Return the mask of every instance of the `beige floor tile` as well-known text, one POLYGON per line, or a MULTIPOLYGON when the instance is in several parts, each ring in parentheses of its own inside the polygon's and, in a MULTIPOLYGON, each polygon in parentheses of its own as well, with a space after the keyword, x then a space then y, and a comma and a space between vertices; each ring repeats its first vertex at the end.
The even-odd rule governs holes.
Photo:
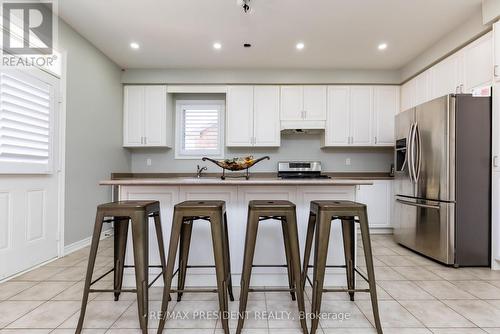
POLYGON ((0 328, 2 328, 26 314, 43 303, 40 301, 5 301, 0 303, 0 328))
POLYGON ((425 268, 446 280, 477 280, 477 277, 468 271, 462 269, 465 269, 463 268, 457 268, 443 267, 439 266, 441 267, 427 267, 425 268))
MULTIPOLYGON (((105 334, 142 334, 142 331, 138 329, 110 329, 106 331, 105 334)), ((155 332, 150 332, 148 329, 148 333, 153 333, 155 332)), ((169 331, 169 333, 174 333, 171 331, 169 331)), ((208 332, 206 333, 208 334, 208 332)))
POLYGON ((413 266, 417 265, 414 262, 410 261, 409 257, 397 255, 391 256, 393 255, 382 255, 380 256, 376 256, 376 258, 384 263, 388 266, 394 267, 395 266, 413 266))
POLYGON ((372 328, 324 328, 323 331, 326 334, 377 334, 376 329, 372 328))
MULTIPOLYGON (((0 334, 42 334, 53 333, 51 329, 0 329, 0 334)), ((81 333, 84 334, 86 333, 81 333)))
POLYGON ((434 297, 422 289, 417 286, 414 282, 408 281, 381 281, 377 283, 390 295, 397 300, 430 300, 435 299, 434 297))
POLYGON ((174 314, 178 312, 180 314, 184 312, 188 312, 188 319, 167 319, 165 327, 167 329, 175 328, 180 329, 192 328, 190 329, 200 329, 215 328, 217 321, 215 314, 219 308, 218 302, 212 301, 183 301, 178 303, 173 310, 174 314), (203 318, 203 315, 210 315, 210 318, 203 318))
MULTIPOLYGON (((120 317, 112 324, 112 328, 119 328, 138 329, 140 328, 138 310, 137 303, 132 303, 120 317)), ((149 311, 148 328, 157 328, 159 324, 159 320, 161 313, 161 301, 150 301, 149 306, 149 311)), ((175 306, 176 302, 170 302, 169 305, 169 310, 172 311, 175 306)))
POLYGON ((424 328, 385 328, 384 330, 383 328, 384 334, 429 334, 433 333, 428 329, 424 328))
POLYGON ((484 301, 478 300, 444 300, 443 302, 451 308, 475 324, 480 327, 500 327, 500 309, 495 308, 491 305, 484 301))
POLYGON ((385 247, 373 247, 372 245, 372 251, 373 255, 400 255, 398 254, 389 248, 385 247))
MULTIPOLYGON (((51 281, 81 281, 85 279, 86 272, 86 268, 84 267, 80 267, 76 266, 78 267, 72 267, 64 268, 64 270, 52 276, 47 280, 51 281)), ((98 277, 95 274, 94 277, 98 277)))
POLYGON ((356 303, 349 301, 325 301, 322 302, 321 311, 322 316, 327 318, 325 319, 320 319, 320 325, 323 329, 328 328, 371 328, 372 326, 364 314, 359 308, 356 303))
MULTIPOLYGON (((420 322, 400 304, 395 301, 379 301, 378 304, 382 327, 409 328, 417 327, 418 329, 425 326, 420 322)), ((364 314, 369 319, 372 324, 374 323, 372 309, 370 301, 356 301, 356 303, 364 314)))
POLYGON ((484 328, 484 331, 490 334, 500 334, 500 328, 484 328))
POLYGON ((416 281, 415 283, 421 288, 429 293, 435 297, 439 299, 475 299, 477 298, 461 289, 455 285, 447 281, 442 280, 440 281, 416 281))
POLYGON ((431 328, 432 332, 435 334, 484 334, 487 333, 483 330, 479 328, 431 328))
POLYGON ((66 269, 65 267, 56 267, 45 266, 38 268, 28 272, 24 274, 14 278, 13 281, 34 281, 36 282, 45 281, 51 277, 52 276, 66 269))
MULTIPOLYGON (((375 275, 377 281, 390 280, 406 280, 404 277, 393 269, 389 267, 374 267, 375 275)), ((367 273, 366 271, 366 267, 361 267, 360 265, 359 269, 365 274, 367 273)))
POLYGON ((285 299, 281 300, 266 300, 267 312, 271 312, 271 314, 277 315, 275 316, 268 317, 268 325, 271 331, 274 329, 279 328, 297 329, 300 328, 299 313, 298 309, 297 304, 285 299))
POLYGON ((10 298, 10 300, 38 300, 42 301, 45 300, 49 300, 66 289, 73 285, 71 282, 41 282, 34 286, 25 290, 18 294, 10 298))
POLYGON ((475 327, 475 325, 450 308, 446 305, 439 301, 405 301, 399 301, 406 309, 426 326, 429 327, 475 327))
MULTIPOLYGON (((83 329, 82 332, 82 334, 103 334, 107 332, 107 329, 83 329)), ((73 334, 75 333, 75 329, 56 329, 53 331, 49 333, 51 334, 73 334)))
POLYGON ((81 303, 73 301, 48 301, 9 325, 8 328, 39 328, 43 329, 48 328, 56 328, 79 309, 81 303))
MULTIPOLYGON (((263 312, 267 311, 266 300, 249 300, 247 306, 247 315, 244 324, 245 329, 268 329, 268 323, 267 318, 263 317, 263 312)), ((231 329, 236 329, 238 321, 239 305, 238 301, 237 302, 229 303, 229 307, 230 315, 229 325, 231 329)), ((220 329, 222 325, 220 320, 219 320, 216 327, 220 329)))
POLYGON ((500 309, 500 300, 486 300, 486 302, 492 305, 498 309, 500 309))
POLYGON ((466 291, 471 294, 481 299, 500 299, 500 288, 496 287, 492 285, 487 282, 481 281, 452 281, 452 283, 462 290, 466 291))
POLYGON ((464 268, 464 269, 472 274, 482 280, 486 280, 497 281, 500 283, 500 271, 491 270, 490 268, 464 268))
POLYGON ((424 257, 416 253, 407 256, 408 260, 409 260, 414 263, 414 265, 422 266, 426 267, 427 266, 439 267, 443 267, 447 268, 445 266, 433 260, 424 257))
POLYGON ((0 286, 0 301, 8 299, 13 296, 31 287, 37 283, 35 282, 24 282, 10 281, 6 281, 8 282, 1 283, 0 286))
MULTIPOLYGON (((362 255, 358 255, 356 259, 356 265, 359 266, 366 266, 365 257, 361 254, 362 255)), ((377 267, 383 267, 387 266, 386 264, 375 257, 373 257, 373 265, 377 267)))
MULTIPOLYGON (((87 306, 83 328, 109 328, 125 311, 132 303, 132 301, 96 301, 94 300, 89 302, 87 306)), ((78 307, 76 312, 68 319, 61 324, 59 328, 76 328, 78 321, 80 312, 79 311, 80 307, 78 307)))
POLYGON ((408 280, 414 281, 421 280, 443 280, 442 278, 431 272, 421 266, 405 266, 401 267, 397 266, 391 267, 400 274, 404 276, 408 280))

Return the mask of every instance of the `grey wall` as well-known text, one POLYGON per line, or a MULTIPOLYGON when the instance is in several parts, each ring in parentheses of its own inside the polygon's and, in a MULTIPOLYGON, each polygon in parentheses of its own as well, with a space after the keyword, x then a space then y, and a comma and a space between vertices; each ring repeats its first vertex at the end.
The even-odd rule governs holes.
POLYGON ((481 8, 478 8, 467 21, 459 25, 448 34, 407 64, 401 70, 401 78, 400 82, 404 81, 425 69, 456 49, 462 46, 491 28, 489 25, 483 25, 483 18, 481 8))
POLYGON ((122 81, 124 83, 148 84, 153 83, 186 84, 239 84, 243 83, 254 84, 273 84, 288 83, 309 84, 313 83, 322 84, 354 84, 358 83, 373 84, 400 84, 400 75, 399 71, 371 70, 294 70, 260 69, 238 70, 226 70, 154 69, 129 69, 123 72, 122 81))
MULTIPOLYGON (((384 172, 388 171, 393 160, 393 150, 385 148, 334 148, 320 149, 320 134, 282 134, 280 148, 225 148, 225 158, 240 156, 253 155, 257 157, 269 155, 272 160, 262 162, 254 167, 253 171, 276 172, 276 163, 281 160, 321 160, 325 171, 334 171, 338 172, 347 171, 377 171, 384 172), (347 157, 351 159, 351 165, 345 165, 347 157)), ((196 172, 196 165, 205 165, 209 168, 209 172, 220 172, 219 168, 210 163, 206 163, 199 160, 175 160, 174 155, 174 149, 141 149, 131 149, 132 172, 196 172), (151 159, 151 166, 147 166, 146 159, 151 159)), ((186 99, 225 99, 224 94, 201 94, 197 95, 187 94, 175 94, 173 100, 186 99)))
POLYGON ((130 157, 128 152, 122 148, 122 100, 121 69, 68 25, 61 20, 59 26, 59 43, 61 51, 67 51, 66 151, 65 223, 65 246, 91 236, 97 203, 109 201, 111 197, 110 188, 98 186, 99 180, 109 178, 110 172, 117 170, 129 171, 130 167, 130 157))

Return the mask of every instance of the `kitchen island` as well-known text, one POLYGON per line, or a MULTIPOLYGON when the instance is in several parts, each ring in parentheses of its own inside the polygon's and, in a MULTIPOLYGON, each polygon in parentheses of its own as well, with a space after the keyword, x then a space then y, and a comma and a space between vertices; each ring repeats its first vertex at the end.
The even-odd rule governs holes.
MULTIPOLYGON (((100 185, 115 186, 115 200, 159 200, 161 204, 161 216, 166 249, 168 249, 173 208, 175 204, 185 200, 225 200, 227 210, 233 284, 239 286, 242 265, 248 202, 255 199, 288 200, 297 205, 297 218, 300 246, 302 255, 305 241, 310 200, 355 200, 358 186, 372 184, 365 178, 297 179, 280 179, 273 175, 252 176, 249 180, 241 179, 230 179, 222 180, 215 176, 204 176, 200 178, 185 175, 159 174, 145 175, 114 174, 111 180, 101 181, 100 185)), ((254 264, 286 264, 281 227, 276 221, 270 220, 260 223, 254 260, 254 264)), ((209 225, 204 221, 196 221, 193 230, 189 261, 189 265, 200 265, 213 264, 212 243, 209 225)), ((285 270, 281 268, 253 268, 252 285, 263 286, 284 286, 288 284, 285 270)), ((344 259, 340 224, 332 224, 328 264, 344 264, 344 259)), ((188 270, 187 286, 202 286, 215 285, 214 269, 194 268, 188 270)), ((150 264, 159 264, 159 256, 154 227, 150 227, 150 264)), ((344 285, 345 281, 344 271, 336 269, 329 269, 326 283, 334 285, 344 285)), ((124 279, 124 285, 134 285, 133 269, 127 268, 124 279)), ((129 237, 126 260, 129 264, 133 262, 131 251, 131 238, 129 237)), ((156 269, 150 269, 151 279, 157 273, 156 269)), ((162 284, 160 279, 156 284, 162 284)))

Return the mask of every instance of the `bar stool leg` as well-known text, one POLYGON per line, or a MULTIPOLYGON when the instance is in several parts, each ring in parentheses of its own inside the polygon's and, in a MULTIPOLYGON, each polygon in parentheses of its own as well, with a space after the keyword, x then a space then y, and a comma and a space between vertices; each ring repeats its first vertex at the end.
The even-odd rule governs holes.
POLYGON ((160 263, 162 267, 162 273, 164 284, 166 280, 166 260, 163 236, 160 213, 158 212, 159 213, 155 213, 154 220, 158 246, 159 247, 160 259, 160 263))
MULTIPOLYGON (((125 257, 127 240, 129 219, 125 218, 126 219, 116 219, 114 223, 114 290, 121 290, 122 286, 124 267, 124 261, 125 257)), ((116 291, 114 293, 114 300, 117 301, 119 300, 120 292, 116 291)))
MULTIPOLYGON (((185 286, 185 282, 187 270, 188 260, 189 255, 190 243, 192 234, 193 220, 183 222, 181 229, 180 243, 179 250, 179 257, 178 264, 179 262, 178 284, 178 290, 183 290, 185 286)), ((183 293, 178 291, 177 296, 177 302, 181 301, 183 293)))
POLYGON ((364 251, 370 291, 371 301, 375 324, 376 329, 378 334, 382 334, 383 333, 379 315, 378 302, 377 296, 375 276, 373 262, 371 243, 366 208, 360 213, 359 217, 361 232, 364 251))
POLYGON ((321 307, 322 297, 324 285, 324 281, 330 234, 331 226, 331 218, 333 217, 324 214, 320 214, 317 228, 315 244, 314 278, 313 279, 313 293, 312 308, 313 318, 311 322, 311 334, 315 334, 319 324, 319 315, 321 307))
POLYGON ((308 271, 311 252, 314 235, 316 220, 316 216, 310 212, 309 217, 306 240, 304 255, 303 268, 301 278, 301 286, 304 291, 305 285, 307 278, 308 271))
POLYGON ((242 271, 240 287, 239 317, 236 334, 240 334, 244 325, 245 313, 247 306, 250 280, 252 269, 254 254, 259 222, 259 217, 250 209, 248 213, 246 236, 244 250, 244 259, 242 271))
POLYGON ((162 333, 165 325, 167 312, 168 308, 168 303, 170 299, 170 293, 173 274, 177 250, 179 243, 180 233, 183 222, 182 214, 174 211, 174 215, 172 225, 170 239, 168 256, 167 257, 166 278, 164 286, 162 301, 161 311, 161 315, 158 329, 157 333, 160 334, 162 333))
POLYGON ((227 288, 226 275, 224 256, 223 237, 224 239, 222 223, 223 225, 223 217, 221 212, 218 212, 210 216, 211 230, 214 254, 217 284, 218 292, 219 306, 221 314, 221 323, 225 334, 229 334, 228 313, 227 288))
POLYGON ((296 219, 296 213, 294 212, 287 215, 286 220, 288 236, 287 239, 289 243, 289 247, 291 258, 291 262, 293 270, 293 277, 294 279, 293 286, 297 295, 297 301, 301 325, 304 334, 308 334, 307 325, 305 315, 304 292, 301 288, 300 280, 301 272, 300 252, 297 226, 296 219))
POLYGON ((225 211, 223 217, 224 218, 224 222, 223 226, 224 232, 224 244, 225 264, 226 276, 228 288, 229 297, 230 301, 234 301, 234 298, 232 285, 231 262, 230 257, 229 234, 227 220, 227 214, 225 211))
POLYGON ((148 311, 148 278, 149 252, 148 237, 149 233, 148 222, 148 216, 144 213, 139 213, 133 216, 131 223, 132 227, 133 250, 136 281, 137 297, 139 320, 141 329, 144 334, 147 334, 147 327, 149 314, 148 311))
MULTIPOLYGON (((286 219, 281 219, 282 233, 283 235, 285 254, 287 266, 287 271, 289 284, 289 288, 292 289, 294 288, 294 277, 293 273, 294 271, 292 263, 292 257, 290 253, 289 239, 288 234, 289 234, 286 219)), ((295 293, 294 291, 290 291, 291 297, 294 302, 296 300, 295 293)))
POLYGON ((78 324, 76 329, 75 334, 80 334, 82 330, 89 295, 90 285, 92 281, 92 277, 95 264, 102 227, 104 215, 98 211, 96 217, 92 239, 87 270, 82 301, 81 309, 78 324))
MULTIPOLYGON (((344 248, 344 252, 346 268, 347 286, 349 290, 355 290, 355 277, 354 264, 355 244, 354 240, 355 236, 355 222, 351 219, 342 219, 342 232, 344 248)), ((350 300, 354 302, 354 291, 349 291, 350 300)))

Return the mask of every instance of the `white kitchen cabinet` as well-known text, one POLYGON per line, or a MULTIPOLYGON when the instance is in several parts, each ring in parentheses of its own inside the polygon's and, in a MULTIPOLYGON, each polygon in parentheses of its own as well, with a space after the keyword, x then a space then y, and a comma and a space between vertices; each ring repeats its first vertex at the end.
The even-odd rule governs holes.
POLYGON ((399 86, 375 86, 373 89, 373 99, 374 131, 374 144, 377 146, 394 146, 394 131, 395 127, 394 123, 395 117, 399 109, 399 86))
POLYGON ((370 86, 351 86, 350 99, 350 122, 351 146, 369 146, 374 143, 373 128, 373 88, 370 86))
POLYGON ((227 91, 226 141, 226 145, 232 147, 269 147, 280 146, 280 121, 279 117, 280 95, 279 86, 264 86, 228 86, 227 91))
POLYGON ((437 98, 446 95, 460 92, 462 82, 463 80, 463 56, 459 53, 455 53, 434 66, 431 76, 431 99, 437 98))
POLYGON ((226 145, 236 147, 240 146, 245 147, 252 146, 254 134, 253 129, 254 90, 253 86, 229 86, 227 89, 226 103, 227 107, 226 118, 226 145))
POLYGON ((415 105, 421 104, 431 100, 431 74, 432 68, 420 74, 415 78, 415 105))
POLYGON ((371 185, 359 185, 356 195, 356 201, 367 205, 368 215, 368 219, 370 228, 386 228, 384 229, 392 228, 392 205, 393 201, 392 180, 373 180, 371 185))
POLYGON ((328 89, 328 110, 324 138, 324 146, 348 146, 350 143, 350 86, 330 86, 328 89))
POLYGON ((463 57, 463 93, 471 93, 474 88, 490 85, 492 83, 494 70, 493 59, 493 44, 492 33, 490 32, 466 46, 465 48, 460 51, 463 57))
POLYGON ((495 81, 500 81, 500 21, 499 21, 493 24, 493 42, 494 54, 493 53, 494 60, 493 58, 494 66, 494 77, 495 81))
POLYGON ((167 108, 167 87, 163 85, 150 85, 144 86, 136 85, 124 86, 124 132, 123 147, 170 147, 172 143, 171 140, 171 135, 168 130, 172 124, 172 113, 167 108))
POLYGON ((286 86, 281 86, 280 113, 281 115, 282 129, 309 128, 324 128, 326 118, 327 102, 327 87, 320 85, 309 85, 305 86, 297 85, 290 85, 286 86))
POLYGON ((401 86, 401 107, 400 111, 402 112, 407 110, 415 106, 416 104, 416 81, 417 80, 413 79, 408 81, 401 86))

